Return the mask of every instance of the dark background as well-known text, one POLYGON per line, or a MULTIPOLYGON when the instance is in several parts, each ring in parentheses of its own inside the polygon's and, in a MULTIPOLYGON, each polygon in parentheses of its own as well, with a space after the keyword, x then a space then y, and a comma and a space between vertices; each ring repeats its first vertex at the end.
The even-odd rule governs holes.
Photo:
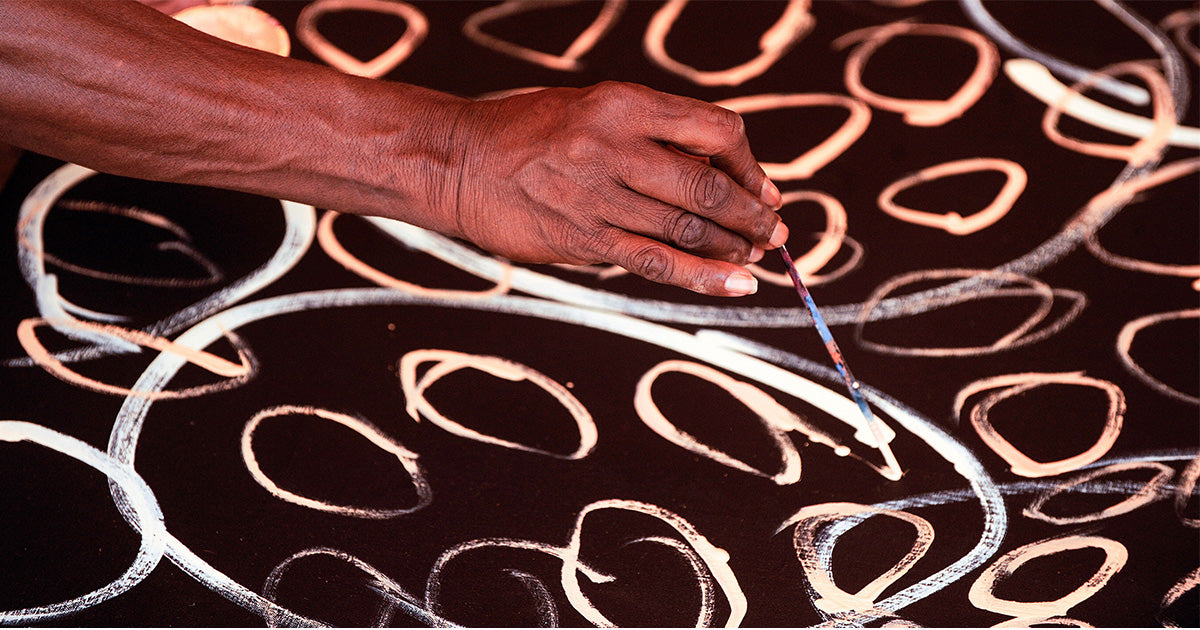
MULTIPOLYGON (((640 422, 631 404, 639 377, 662 360, 689 358, 658 346, 574 324, 472 309, 431 306, 358 306, 272 317, 237 330, 259 359, 261 372, 243 387, 194 399, 155 403, 141 436, 135 467, 155 492, 170 532, 205 560, 251 590, 259 591, 273 568, 296 551, 322 545, 355 554, 419 597, 436 558, 455 544, 482 538, 516 538, 565 545, 579 509, 596 500, 619 498, 651 503, 677 513, 724 550, 749 601, 748 627, 821 624, 790 538, 774 529, 803 506, 839 500, 870 504, 966 488, 961 477, 925 444, 899 427, 894 449, 908 474, 889 483, 861 463, 794 435, 803 459, 803 479, 788 487, 719 465, 668 443, 640 422), (317 512, 272 498, 247 475, 237 446, 242 427, 259 409, 282 404, 310 405, 358 415, 418 453, 434 492, 433 504, 409 516, 373 522, 317 512), (416 348, 440 348, 519 361, 571 387, 596 420, 600 441, 591 456, 573 463, 469 441, 408 418, 395 372, 398 358, 416 348)), ((1118 176, 1123 164, 1062 149, 1045 138, 1039 126, 1045 108, 1001 75, 964 117, 937 128, 911 127, 896 114, 875 109, 869 130, 846 152, 806 181, 779 182, 782 190, 819 190, 839 198, 848 212, 849 234, 866 248, 862 264, 844 279, 812 289, 819 304, 858 304, 892 276, 926 268, 993 268, 1033 250, 1118 176), (896 221, 876 207, 878 191, 906 174, 942 162, 978 156, 1007 158, 1025 166, 1030 182, 1010 214, 992 227, 963 237, 896 221)), ((1155 460, 1153 453, 1194 453, 1200 439, 1197 407, 1154 392, 1118 361, 1114 340, 1125 323, 1148 314, 1197 307, 1191 280, 1112 268, 1080 247, 1036 276, 1051 286, 1085 292, 1088 306, 1066 329, 1041 342, 985 356, 945 358, 891 356, 863 349, 848 325, 833 330, 860 379, 914 409, 970 448, 999 484, 1021 482, 951 407, 957 392, 976 379, 1009 373, 1082 371, 1120 386, 1128 405, 1122 432, 1107 457, 1155 460)), ((829 44, 850 30, 908 19, 972 27, 956 2, 898 8, 862 2, 816 2, 816 28, 763 75, 728 89, 697 86, 654 65, 642 54, 641 36, 660 2, 632 2, 575 73, 549 70, 479 47, 460 34, 465 18, 492 3, 417 3, 430 21, 429 35, 410 57, 385 77, 469 96, 527 86, 583 86, 615 78, 706 100, 773 92, 846 92, 841 73, 847 53, 829 44)), ((1 611, 78 597, 120 575, 135 554, 138 538, 113 506, 104 476, 36 445, 0 443, 1 611)), ((1069 616, 1099 626, 1196 625, 1200 619, 1196 589, 1165 611, 1159 605, 1168 589, 1200 564, 1198 533, 1180 522, 1169 495, 1131 513, 1080 526, 1056 526, 1020 515, 1036 492, 1013 492, 1002 552, 1055 536, 1082 532, 1120 541, 1130 553, 1124 568, 1069 616)), ((245 275, 268 259, 284 230, 277 202, 239 194, 97 176, 66 195, 152 209, 180 224, 229 279, 245 275)), ((263 468, 305 494, 354 505, 412 505, 412 487, 395 462, 336 425, 294 416, 288 422, 264 423, 256 443, 263 468)), ((630 539, 671 532, 650 518, 600 512, 585 524, 585 558, 620 578, 586 592, 620 625, 691 625, 699 591, 676 556, 630 539)), ((585 624, 564 599, 554 559, 532 553, 489 551, 461 557, 444 574, 444 616, 463 625, 536 625, 531 595, 506 570, 517 568, 544 580, 566 625, 585 624)), ((492 434, 563 453, 577 441, 564 409, 536 388, 462 370, 429 389, 429 397, 445 415, 492 434)), ((1092 69, 1155 53, 1096 4, 1082 2, 992 2, 986 6, 1013 34, 1041 50, 1092 69)), ((52 625, 260 625, 262 619, 210 591, 164 559, 145 582, 52 625)), ((1200 254, 1200 189, 1195 173, 1141 195, 1099 232, 1110 252, 1163 262, 1194 265, 1200 254)), ((1060 459, 1084 450, 1098 437, 1106 399, 1087 389, 1058 387, 1035 390, 995 406, 996 429, 1035 460, 1060 459)), ((0 369, 0 419, 36 422, 104 449, 122 399, 73 387, 40 369, 7 362, 0 369)), ((82 265, 134 273, 194 278, 195 264, 153 248, 160 235, 123 221, 55 211, 46 222, 46 249, 82 265)), ((716 387, 690 377, 668 374, 653 390, 663 413, 681 428, 767 470, 775 463, 754 415, 716 387)), ((667 41, 667 50, 689 66, 716 70, 757 54, 757 35, 779 17, 782 2, 689 4, 667 41)), ((947 98, 974 67, 975 53, 960 42, 912 36, 893 40, 870 60, 863 82, 878 93, 911 98, 947 98)), ((280 586, 279 604, 334 625, 373 625, 382 601, 364 574, 332 559, 298 560, 280 586)), ((993 299, 865 326, 865 338, 896 345, 981 345, 1008 331, 1033 308, 1030 299, 993 299)), ((344 218, 336 229, 347 248, 399 278, 429 286, 483 290, 490 284, 398 244, 357 219, 344 218)), ((137 327, 162 319, 216 289, 134 287, 59 271, 61 294, 92 308, 128 313, 137 327)), ((841 538, 832 563, 839 586, 855 592, 908 551, 912 529, 891 519, 870 519, 841 538)), ((836 130, 846 115, 838 108, 806 108, 746 115, 751 144, 760 161, 785 162, 836 130)), ((1194 397, 1198 391, 1200 338, 1194 319, 1143 331, 1133 354, 1149 372, 1194 397)), ((882 596, 889 596, 957 560, 978 541, 982 512, 973 500, 911 509, 934 525, 937 537, 928 554, 882 596)), ((1033 561, 997 586, 997 596, 1029 601, 1055 599, 1089 578, 1102 559, 1094 549, 1033 561)), ((685 304, 798 307, 794 290, 763 284, 758 294, 731 303, 624 276, 606 280, 541 266, 537 270, 611 293, 685 304)), ((486 31, 544 51, 562 51, 595 14, 596 4, 523 13, 485 26, 486 31)), ((987 626, 1006 618, 974 607, 966 598, 979 569, 894 615, 925 626, 987 626)), ((15 236, 0 240, 1 360, 24 356, 14 334, 19 321, 38 315, 33 293, 20 276, 15 236)), ((380 53, 405 27, 399 18, 347 11, 322 18, 322 33, 361 59, 380 53)), ((932 183, 899 199, 913 208, 966 213, 987 203, 1003 181, 986 172, 932 183)), ((314 244, 295 269, 250 299, 370 284, 336 264, 314 244)), ((815 332, 799 319, 796 327, 729 327, 731 332, 820 363, 829 363, 815 332)), ((26 194, 59 163, 26 153, 0 194, 0 213, 11 228, 26 194)), ((154 355, 147 353, 86 361, 75 368, 111 383, 132 384, 154 355)), ((1101 509, 1123 498, 1117 491, 1059 496, 1045 509, 1064 516, 1101 509)), ((824 225, 814 206, 784 208, 797 256, 824 225)), ((762 385, 779 401, 831 432, 843 425, 804 402, 762 385)), ((1135 2, 1129 6, 1152 22, 1193 3, 1135 2)), ((304 2, 257 3, 291 30, 304 2)), ((1117 138, 1064 118, 1063 132, 1105 142, 1117 138)), ((171 388, 205 381, 200 371, 185 367, 171 388)), ((1170 148, 1163 163, 1196 156, 1194 151, 1170 148)), ((1200 124, 1193 97, 1182 124, 1200 124)), ((292 57, 316 60, 295 38, 292 57)), ((73 345, 43 329, 55 350, 73 345)), ((1181 472, 1190 457, 1160 460, 1181 472)), ((1186 62, 1194 97, 1197 65, 1186 62)), ((1113 481, 1147 481, 1139 472, 1113 481)), ((221 341, 209 350, 233 357, 221 341)), ((394 625, 416 623, 398 611, 394 625)), ((717 622, 728 613, 718 595, 717 622)), ((772 255, 762 266, 783 270, 772 255)))

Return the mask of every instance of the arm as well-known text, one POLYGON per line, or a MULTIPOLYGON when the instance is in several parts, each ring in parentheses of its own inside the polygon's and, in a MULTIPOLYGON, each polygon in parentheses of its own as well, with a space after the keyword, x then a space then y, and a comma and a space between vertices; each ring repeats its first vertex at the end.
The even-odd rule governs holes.
POLYGON ((0 141, 118 175, 234 189, 348 212, 391 217, 473 242, 497 254, 525 262, 615 263, 650 279, 716 295, 744 295, 749 287, 725 286, 729 277, 751 278, 739 265, 782 243, 787 231, 773 211, 780 197, 752 157, 737 115, 708 104, 625 84, 604 84, 584 89, 555 89, 494 101, 471 101, 410 85, 352 77, 324 67, 255 51, 215 39, 135 2, 62 2, 7 0, 0 2, 0 141))

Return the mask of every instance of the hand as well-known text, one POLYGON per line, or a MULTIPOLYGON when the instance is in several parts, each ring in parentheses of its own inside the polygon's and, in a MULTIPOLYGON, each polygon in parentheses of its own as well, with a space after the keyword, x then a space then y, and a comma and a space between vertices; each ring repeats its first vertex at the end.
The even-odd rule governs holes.
POLYGON ((789 233, 776 213, 781 196, 752 155, 738 114, 697 100, 673 96, 632 84, 604 83, 585 89, 550 89, 493 101, 465 103, 454 129, 453 144, 461 156, 453 213, 460 236, 509 259, 526 262, 613 263, 648 279, 718 296, 744 295, 756 291, 756 280, 741 265, 761 259, 764 250, 781 246, 789 233))

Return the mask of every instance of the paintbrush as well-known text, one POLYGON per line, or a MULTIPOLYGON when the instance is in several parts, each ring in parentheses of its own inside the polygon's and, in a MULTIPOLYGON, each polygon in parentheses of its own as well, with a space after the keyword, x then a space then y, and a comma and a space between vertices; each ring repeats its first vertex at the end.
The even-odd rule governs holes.
POLYGON ((885 460, 886 468, 880 472, 887 478, 893 480, 899 480, 903 473, 889 445, 884 441, 882 432, 879 426, 881 422, 873 414, 861 391, 861 383, 854 377, 829 329, 811 295, 801 278, 785 245, 778 249, 798 293, 804 302, 813 319, 818 332, 826 348, 854 401, 858 406, 877 445, 885 460))

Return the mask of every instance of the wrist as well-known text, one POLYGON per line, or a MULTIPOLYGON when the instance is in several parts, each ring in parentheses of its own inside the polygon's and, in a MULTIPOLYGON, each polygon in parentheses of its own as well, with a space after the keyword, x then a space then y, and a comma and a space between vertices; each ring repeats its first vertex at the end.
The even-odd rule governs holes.
POLYGON ((331 92, 323 81, 319 102, 307 115, 291 114, 295 127, 289 132, 304 158, 287 176, 291 181, 287 187, 296 191, 295 200, 342 212, 388 217, 444 233, 457 234, 454 216, 463 148, 455 146, 453 129, 468 100, 411 85, 339 75, 341 83, 331 92))

